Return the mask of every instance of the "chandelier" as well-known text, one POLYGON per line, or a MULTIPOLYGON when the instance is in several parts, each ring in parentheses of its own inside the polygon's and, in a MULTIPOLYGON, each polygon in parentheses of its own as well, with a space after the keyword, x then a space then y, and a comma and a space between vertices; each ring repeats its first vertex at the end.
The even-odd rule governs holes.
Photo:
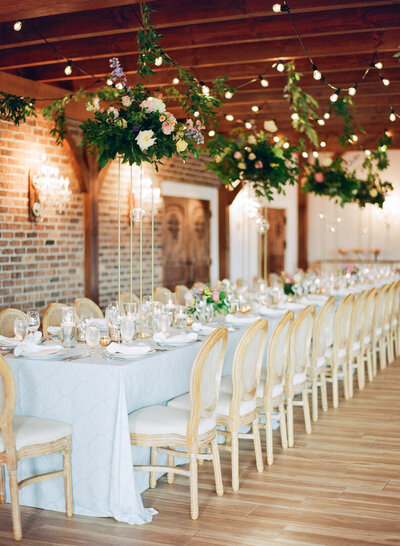
POLYGON ((45 209, 50 208, 55 208, 60 213, 64 212, 65 207, 69 200, 72 192, 69 188, 69 178, 60 176, 58 167, 54 167, 47 164, 47 157, 44 153, 41 158, 42 163, 38 171, 33 175, 32 182, 33 186, 37 192, 38 196, 38 200, 33 204, 33 213, 37 216, 42 216, 45 209))

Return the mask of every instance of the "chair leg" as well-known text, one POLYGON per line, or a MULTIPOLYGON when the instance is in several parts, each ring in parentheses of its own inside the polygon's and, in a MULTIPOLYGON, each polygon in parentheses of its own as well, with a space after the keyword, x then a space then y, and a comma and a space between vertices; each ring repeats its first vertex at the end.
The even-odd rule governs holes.
POLYGON ((281 445, 282 449, 287 449, 288 447, 287 432, 286 419, 284 402, 282 400, 279 405, 280 423, 281 445))
POLYGON ((198 517, 199 512, 198 505, 198 477, 197 458, 196 454, 191 453, 189 456, 190 483, 191 510, 191 518, 195 521, 198 517))
POLYGON ((293 398, 289 397, 287 399, 287 419, 288 441, 288 445, 289 447, 293 447, 294 443, 293 424, 293 398))
POLYGON ((346 362, 342 364, 343 382, 344 397, 346 400, 349 399, 349 376, 350 374, 348 372, 349 366, 348 362, 346 362))
POLYGON ((344 363, 344 368, 346 366, 346 370, 348 380, 347 384, 348 390, 348 398, 352 398, 354 393, 354 389, 353 370, 353 361, 349 361, 347 364, 347 367, 344 363))
POLYGON ((224 492, 223 487, 221 470, 220 461, 219 451, 218 447, 217 438, 212 441, 211 448, 212 446, 213 464, 214 472, 216 489, 216 493, 218 496, 222 496, 224 492))
POLYGON ((0 504, 4 504, 5 502, 5 478, 4 465, 1 465, 0 472, 0 504))
MULTIPOLYGON (((271 408, 265 411, 265 421, 266 443, 266 448, 267 464, 272 466, 273 462, 273 442, 272 419, 272 412, 271 408)), ((282 422, 281 425, 282 427, 282 422)))
POLYGON ((326 377, 324 372, 320 374, 321 388, 321 397, 322 409, 325 413, 328 409, 327 388, 326 381, 326 377))
POLYGON ((398 327, 395 332, 395 354, 397 358, 400 354, 400 330, 398 327))
POLYGON ((388 362, 389 364, 393 362, 394 358, 394 351, 393 346, 394 338, 393 333, 390 329, 388 336, 388 362))
POLYGON ((318 419, 318 388, 317 381, 314 377, 312 380, 312 418, 315 423, 318 419))
POLYGON ((311 424, 310 413, 307 388, 302 392, 303 409, 305 425, 306 432, 307 434, 311 434, 312 430, 311 424))
POLYGON ((380 368, 381 370, 386 368, 386 343, 384 338, 381 338, 379 342, 379 358, 380 368))
POLYGON ((338 387, 338 372, 336 367, 334 367, 332 371, 332 386, 333 404, 333 408, 337 409, 339 404, 338 387))
POLYGON ((14 539, 18 541, 22 539, 22 533, 21 520, 19 500, 19 494, 17 474, 17 470, 9 470, 9 477, 10 493, 11 501, 12 515, 13 529, 14 539))
POLYGON ((233 491, 239 491, 239 448, 238 431, 231 432, 231 457, 232 487, 233 491))
POLYGON ((63 457, 64 479, 65 494, 66 508, 66 513, 68 517, 73 517, 73 511, 72 488, 72 484, 71 463, 70 452, 63 452, 63 457))
MULTIPOLYGON (((174 483, 174 478, 175 476, 173 472, 168 472, 167 475, 167 483, 171 485, 174 483)), ((175 459, 174 455, 170 455, 169 453, 168 458, 168 466, 173 467, 175 464, 175 459)), ((174 446, 169 446, 169 449, 172 449, 173 447, 174 446)))
POLYGON ((369 348, 366 355, 367 359, 367 373, 369 382, 372 382, 374 374, 373 373, 373 361, 371 351, 371 349, 369 348))
POLYGON ((375 377, 377 374, 377 345, 375 342, 372 347, 372 362, 373 376, 375 377))
MULTIPOLYGON (((151 447, 150 463, 152 467, 153 466, 157 465, 157 448, 155 447, 151 447)), ((150 474, 150 488, 155 488, 156 486, 157 477, 156 476, 156 472, 151 471, 150 474)))
POLYGON ((252 424, 253 440, 255 453, 256 465, 258 473, 262 473, 264 468, 263 463, 261 444, 260 433, 259 429, 258 418, 256 418, 252 424))
POLYGON ((359 354, 357 357, 357 378, 358 386, 359 390, 363 390, 365 386, 365 375, 364 358, 363 354, 359 354))

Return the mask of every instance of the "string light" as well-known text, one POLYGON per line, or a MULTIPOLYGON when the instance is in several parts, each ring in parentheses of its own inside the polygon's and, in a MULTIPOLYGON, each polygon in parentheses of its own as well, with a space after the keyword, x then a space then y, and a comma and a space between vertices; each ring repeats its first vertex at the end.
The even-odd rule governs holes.
POLYGON ((336 89, 336 91, 330 96, 330 100, 333 104, 334 103, 338 100, 340 91, 340 89, 336 89))
POLYGON ((390 84, 390 80, 387 78, 383 78, 385 77, 380 76, 381 81, 384 86, 389 86, 390 84))
POLYGON ((259 107, 257 105, 253 105, 251 108, 251 109, 253 112, 257 112, 259 111, 259 107))
POLYGON ((71 61, 68 61, 66 67, 64 69, 64 73, 68 76, 72 74, 72 65, 71 61))
POLYGON ((302 157, 306 159, 308 158, 308 153, 304 151, 302 153, 302 157))
POLYGON ((386 152, 387 150, 387 146, 385 145, 381 145, 383 146, 379 146, 381 147, 379 148, 381 152, 386 152))
POLYGON ((215 132, 214 130, 210 130, 208 133, 209 136, 211 137, 215 136, 215 132))
POLYGON ((233 96, 232 92, 228 91, 226 91, 224 95, 227 100, 228 98, 228 100, 232 98, 233 96))
POLYGON ((278 143, 280 139, 279 138, 278 136, 274 136, 273 139, 274 142, 277 143, 278 143))
POLYGON ((247 129, 251 129, 252 127, 252 126, 251 122, 247 121, 246 123, 245 121, 245 126, 247 129))
POLYGON ((209 96, 210 90, 208 86, 204 84, 202 84, 202 92, 205 96, 209 96))
POLYGON ((318 158, 318 154, 319 155, 317 151, 313 151, 313 156, 314 158, 318 158))
POLYGON ((321 72, 318 70, 316 65, 314 63, 312 66, 313 74, 313 78, 318 81, 319 80, 321 80, 322 76, 321 72))
POLYGON ((173 78, 172 82, 175 86, 176 85, 180 83, 180 81, 178 77, 174 77, 176 78, 173 78))
POLYGON ((370 156, 371 152, 370 150, 366 149, 365 151, 365 155, 370 156))
POLYGON ((285 67, 284 68, 284 64, 280 61, 279 61, 276 66, 277 71, 279 72, 283 72, 285 67))
POLYGON ((195 116, 193 117, 198 117, 199 115, 199 111, 195 111, 193 115, 195 116))
POLYGON ((382 70, 383 66, 382 62, 379 61, 374 64, 371 65, 373 66, 379 70, 382 70))
POLYGON ((231 121, 235 120, 234 119, 234 116, 232 114, 228 114, 224 117, 226 117, 226 120, 231 121))
POLYGON ((357 89, 358 84, 355 84, 355 85, 349 88, 348 93, 350 96, 354 96, 356 95, 357 89))
POLYGON ((326 147, 326 142, 325 141, 321 141, 320 144, 320 145, 322 148, 326 147))
POLYGON ((269 82, 268 80, 264 78, 260 75, 259 78, 261 86, 265 88, 269 86, 269 82))
POLYGON ((320 126, 324 126, 325 124, 325 120, 323 119, 318 119, 317 122, 320 126))
POLYGON ((13 26, 14 30, 15 31, 17 32, 21 30, 22 28, 22 21, 19 20, 15 22, 13 26))
POLYGON ((330 113, 327 112, 323 115, 324 119, 328 120, 330 117, 330 113))
POLYGON ((155 65, 157 66, 161 66, 163 61, 162 57, 160 56, 156 58, 154 62, 155 65))
POLYGON ((295 121, 299 120, 299 114, 296 112, 295 112, 291 114, 291 118, 294 122, 295 121))
POLYGON ((289 142, 286 141, 285 143, 284 141, 283 148, 288 149, 290 145, 289 142))
POLYGON ((276 3, 276 4, 273 5, 272 10, 276 13, 282 12, 281 11, 282 9, 281 4, 276 3))
POLYGON ((358 136, 354 134, 351 136, 351 140, 354 142, 357 142, 358 140, 358 136))
POLYGON ((392 107, 391 112, 389 118, 392 122, 396 121, 396 115, 393 108, 392 107))

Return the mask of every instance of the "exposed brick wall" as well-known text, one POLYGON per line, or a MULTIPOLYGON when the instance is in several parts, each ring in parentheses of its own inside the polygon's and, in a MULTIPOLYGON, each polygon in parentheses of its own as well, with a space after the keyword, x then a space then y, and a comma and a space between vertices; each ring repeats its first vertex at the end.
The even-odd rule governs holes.
MULTIPOLYGON (((75 298, 84 295, 84 232, 83 201, 66 147, 57 147, 49 132, 49 125, 40 117, 18 127, 0 120, 0 308, 14 306, 25 310, 35 306, 42 310, 52 301, 72 303, 75 298), (41 222, 31 223, 28 216, 28 171, 39 167, 42 152, 47 154, 49 164, 60 167, 60 174, 69 177, 73 196, 63 215, 50 211, 41 222)), ((99 199, 99 279, 100 305, 105 306, 108 300, 116 297, 117 287, 117 193, 118 165, 116 161, 108 171, 99 199)), ((177 157, 165 163, 155 175, 155 183, 160 185, 162 180, 216 186, 218 182, 214 175, 204 168, 206 160, 189 158, 185 164, 177 157)), ((129 290, 130 262, 129 199, 130 171, 128 166, 121 166, 121 290, 129 290)), ((149 294, 151 287, 151 234, 150 213, 144 220, 143 247, 144 294, 149 294)), ((162 242, 161 209, 155 217, 155 286, 162 283, 162 242)), ((136 294, 139 290, 139 276, 138 225, 134 226, 134 250, 133 289, 136 294)), ((145 176, 152 174, 148 165, 145 169, 145 176)), ((76 134, 77 123, 72 128, 76 134)))

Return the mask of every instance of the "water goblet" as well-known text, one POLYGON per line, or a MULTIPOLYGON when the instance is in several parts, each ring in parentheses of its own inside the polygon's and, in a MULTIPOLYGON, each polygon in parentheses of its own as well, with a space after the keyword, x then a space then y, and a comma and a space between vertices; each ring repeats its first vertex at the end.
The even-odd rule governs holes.
POLYGON ((120 328, 122 340, 123 342, 128 343, 134 339, 136 331, 135 319, 133 317, 129 316, 123 316, 121 319, 121 323, 120 328))
POLYGON ((170 326, 171 320, 171 315, 167 312, 161 312, 159 318, 159 325, 160 331, 164 333, 167 332, 170 326))
POLYGON ((181 305, 180 304, 177 308, 175 315, 176 325, 176 326, 181 329, 186 327, 186 318, 187 316, 185 306, 181 305))
POLYGON ((27 333, 28 325, 27 320, 24 318, 16 318, 14 322, 14 331, 16 338, 17 336, 18 341, 22 342, 24 339, 27 333))
POLYGON ((126 302, 122 304, 122 316, 131 317, 131 318, 135 318, 137 314, 137 304, 133 302, 126 302))
POLYGON ((33 334, 34 333, 39 329, 40 325, 40 320, 39 311, 35 310, 31 310, 27 312, 27 317, 28 331, 33 334))
POLYGON ((97 325, 89 323, 86 327, 86 342, 89 347, 91 353, 95 353, 95 348, 99 345, 100 337, 100 331, 97 325))

